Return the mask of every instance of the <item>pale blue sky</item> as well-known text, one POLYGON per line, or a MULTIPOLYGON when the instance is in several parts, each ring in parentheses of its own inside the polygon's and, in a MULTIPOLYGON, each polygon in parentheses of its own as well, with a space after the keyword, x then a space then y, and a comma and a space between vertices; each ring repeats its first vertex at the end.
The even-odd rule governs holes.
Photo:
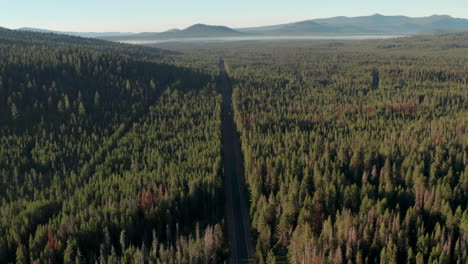
POLYGON ((0 0, 0 26, 9 28, 30 27, 45 28, 54 30, 95 32, 100 31, 129 31, 133 32, 156 31, 162 31, 173 28, 184 28, 196 23, 202 23, 214 25, 225 25, 231 27, 241 27, 267 25, 299 21, 308 19, 338 16, 349 16, 370 15, 376 13, 388 15, 427 16, 434 14, 447 14, 455 17, 468 18, 468 0, 297 0, 0 0))

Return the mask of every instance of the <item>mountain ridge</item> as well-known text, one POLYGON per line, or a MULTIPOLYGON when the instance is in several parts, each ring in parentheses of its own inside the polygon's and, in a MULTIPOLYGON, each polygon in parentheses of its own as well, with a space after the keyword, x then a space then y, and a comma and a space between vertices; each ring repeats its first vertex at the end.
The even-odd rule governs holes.
POLYGON ((325 18, 312 19, 282 24, 255 27, 239 28, 231 28, 220 25, 210 25, 199 23, 190 26, 184 29, 173 29, 162 32, 147 32, 137 33, 115 32, 68 32, 54 31, 45 29, 25 28, 17 29, 30 31, 72 35, 76 36, 96 38, 113 41, 146 41, 164 39, 200 38, 215 37, 229 37, 259 35, 259 36, 296 35, 410 35, 433 34, 448 33, 464 31, 468 31, 468 19, 460 18, 455 18, 448 15, 434 15, 423 17, 411 17, 400 15, 384 15, 378 13, 368 16, 358 16, 354 17, 340 16, 325 18))
POLYGON ((163 32, 158 33, 158 32, 153 33, 151 32, 140 33, 128 36, 122 37, 117 36, 105 37, 102 39, 111 40, 121 40, 136 39, 140 40, 163 39, 191 38, 206 37, 214 37, 241 36, 245 34, 225 26, 215 25, 209 25, 198 23, 181 30, 179 29, 173 29, 163 32))
POLYGON ((339 16, 327 18, 312 19, 284 24, 245 28, 236 28, 240 32, 244 32, 266 34, 275 34, 284 33, 286 28, 288 31, 299 32, 303 34, 310 33, 349 34, 422 34, 447 33, 468 30, 468 19, 456 18, 446 15, 434 15, 426 17, 411 17, 399 15, 388 16, 377 13, 369 16, 359 16, 355 17, 339 16), (298 30, 307 22, 312 22, 321 26, 321 28, 314 25, 316 29, 312 31, 312 27, 302 31, 298 30))

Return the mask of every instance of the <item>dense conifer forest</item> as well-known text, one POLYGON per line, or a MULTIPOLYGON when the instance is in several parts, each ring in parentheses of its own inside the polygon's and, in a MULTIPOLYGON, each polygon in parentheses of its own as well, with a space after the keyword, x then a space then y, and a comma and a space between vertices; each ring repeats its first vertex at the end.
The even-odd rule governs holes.
POLYGON ((468 263, 468 95, 468 33, 441 36, 367 42, 352 42, 292 43, 281 45, 235 45, 226 59, 234 86, 233 98, 238 131, 241 136, 245 165, 245 175, 250 195, 252 224, 256 237, 256 256, 259 263, 468 263))
POLYGON ((161 61, 161 56, 169 54, 159 49, 141 47, 49 34, 18 32, 3 30, 0 34, 0 180, 0 263, 190 263, 216 263, 223 258, 223 217, 221 188, 220 97, 216 90, 216 72, 172 65, 161 61))
POLYGON ((53 34, 12 31, 0 28, 0 263, 227 263, 229 257, 223 184, 221 125, 222 99, 219 85, 218 60, 223 57, 233 88, 234 117, 241 144, 256 263, 338 263, 468 263, 468 33, 463 33, 384 40, 350 41, 301 41, 159 44, 160 48, 131 45, 53 34))

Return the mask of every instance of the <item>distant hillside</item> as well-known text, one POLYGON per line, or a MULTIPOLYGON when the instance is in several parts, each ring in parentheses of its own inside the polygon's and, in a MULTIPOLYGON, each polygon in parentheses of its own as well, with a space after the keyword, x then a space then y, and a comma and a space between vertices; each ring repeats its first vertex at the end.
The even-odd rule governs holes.
POLYGON ((275 33, 284 33, 288 34, 297 33, 301 34, 304 33, 313 33, 323 31, 324 29, 322 26, 315 22, 308 20, 310 21, 304 21, 292 24, 285 25, 276 29, 274 29, 275 33))
POLYGON ((56 31, 44 29, 25 27, 17 29, 19 31, 28 31, 33 32, 48 33, 61 34, 75 36, 93 38, 95 38, 113 36, 127 36, 135 34, 136 33, 122 32, 74 32, 56 31))
POLYGON ((182 30, 175 29, 160 33, 144 33, 136 34, 129 36, 122 37, 120 36, 104 37, 101 39, 112 40, 142 40, 165 39, 190 38, 216 37, 239 36, 245 35, 245 34, 224 26, 214 26, 202 24, 196 24, 182 30))
POLYGON ((468 30, 468 19, 455 18, 444 15, 435 15, 428 17, 413 18, 404 16, 387 16, 376 14, 371 16, 351 17, 344 17, 344 16, 321 19, 317 19, 309 20, 287 24, 267 26, 263 27, 243 28, 237 30, 241 32, 246 32, 266 35, 289 34, 387 34, 422 34, 443 33, 456 32, 468 30))
POLYGON ((308 21, 303 21, 289 24, 279 25, 275 26, 263 27, 258 30, 254 28, 249 29, 247 32, 252 34, 271 35, 311 35, 334 34, 358 34, 363 31, 361 28, 357 27, 351 25, 346 27, 341 26, 327 25, 323 25, 318 23, 311 20, 306 20, 308 21))
POLYGON ((86 48, 91 50, 109 52, 113 52, 137 58, 159 58, 167 54, 171 54, 172 52, 156 48, 124 44, 106 41, 93 38, 86 38, 62 34, 45 33, 40 31, 39 32, 27 31, 12 30, 0 27, 0 44, 11 44, 19 46, 40 46, 63 47, 69 47, 86 48))
POLYGON ((21 31, 37 32, 40 33, 62 33, 62 32, 50 30, 44 29, 35 28, 25 27, 21 27, 23 28, 19 28, 16 30, 21 31))

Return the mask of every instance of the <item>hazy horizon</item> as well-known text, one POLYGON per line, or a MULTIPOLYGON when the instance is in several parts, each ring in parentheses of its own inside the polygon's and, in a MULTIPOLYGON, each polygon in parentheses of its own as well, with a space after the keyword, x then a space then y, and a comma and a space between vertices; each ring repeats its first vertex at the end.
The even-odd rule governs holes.
POLYGON ((468 4, 459 0, 447 0, 441 8, 440 2, 434 0, 424 1, 418 0, 410 2, 401 0, 384 3, 366 0, 350 2, 343 0, 330 1, 319 6, 310 1, 300 0, 286 2, 275 0, 271 1, 263 0, 250 1, 244 0, 222 3, 213 0, 209 0, 199 3, 187 0, 181 0, 176 3, 159 1, 137 0, 131 3, 121 0, 113 1, 105 0, 97 2, 89 0, 85 0, 75 3, 53 0, 47 0, 39 2, 19 1, 1 1, 7 7, 0 10, 0 26, 12 29, 27 27, 61 31, 86 32, 160 32, 176 28, 182 29, 197 23, 212 25, 221 25, 233 28, 254 27, 288 23, 311 19, 345 16, 351 17, 372 15, 378 13, 384 15, 400 15, 412 17, 424 17, 434 15, 447 15, 457 18, 468 18, 468 4))
POLYGON ((193 42, 202 43, 215 43, 247 41, 265 41, 306 40, 370 40, 389 39, 396 38, 407 37, 407 35, 344 35, 340 36, 332 35, 317 35, 313 36, 309 35, 295 36, 280 35, 276 36, 259 36, 253 35, 251 36, 245 36, 223 37, 193 37, 174 39, 166 39, 144 40, 138 40, 118 41, 122 43, 133 44, 145 45, 167 43, 176 42, 181 43, 189 43, 193 42))

